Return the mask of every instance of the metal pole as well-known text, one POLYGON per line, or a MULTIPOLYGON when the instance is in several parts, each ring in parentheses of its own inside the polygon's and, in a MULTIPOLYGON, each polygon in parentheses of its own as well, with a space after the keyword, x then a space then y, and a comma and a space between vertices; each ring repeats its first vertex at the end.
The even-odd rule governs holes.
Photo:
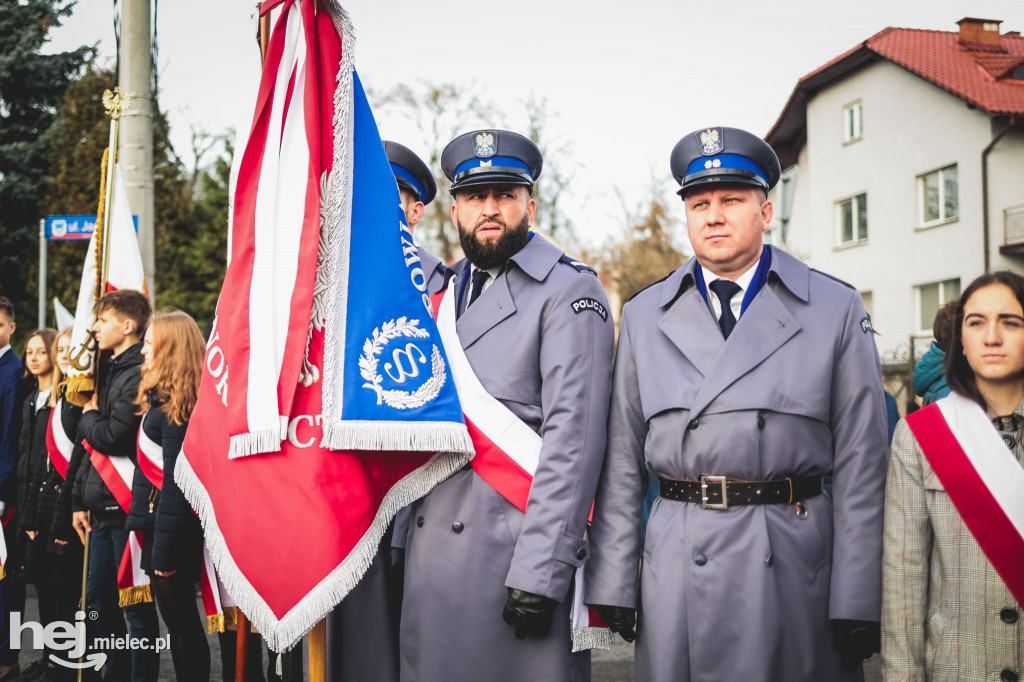
POLYGON ((105 182, 104 208, 100 247, 102 251, 100 278, 99 282, 100 288, 97 294, 97 298, 102 297, 106 292, 109 268, 110 227, 111 223, 114 179, 117 146, 119 137, 119 115, 112 115, 111 125, 108 144, 108 159, 105 182))
POLYGON ((46 305, 47 293, 46 289, 47 279, 47 253, 45 233, 45 219, 40 219, 39 242, 39 248, 38 307, 37 328, 42 330, 46 325, 46 305))
POLYGON ((120 49, 120 91, 132 97, 132 104, 124 115, 120 144, 121 166, 126 185, 129 204, 133 213, 138 216, 138 241, 150 296, 155 296, 154 273, 154 222, 153 123, 155 106, 151 84, 152 63, 151 44, 151 13, 150 0, 123 0, 122 5, 122 35, 120 49))
MULTIPOLYGON (((81 586, 81 609, 84 613, 88 605, 87 600, 87 585, 89 558, 90 536, 90 531, 87 530, 84 542, 83 564, 81 586)), ((82 682, 83 678, 84 668, 79 667, 77 674, 77 682, 82 682)), ((83 647, 78 662, 80 666, 85 658, 87 647, 83 647)), ((91 512, 88 512, 88 518, 91 527, 91 512)))

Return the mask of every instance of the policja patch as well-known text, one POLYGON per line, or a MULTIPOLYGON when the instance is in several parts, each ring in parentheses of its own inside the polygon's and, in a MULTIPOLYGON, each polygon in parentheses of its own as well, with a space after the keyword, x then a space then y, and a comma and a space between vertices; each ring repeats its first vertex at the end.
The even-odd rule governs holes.
POLYGON ((572 302, 571 306, 575 314, 579 314, 584 311, 591 310, 601 316, 604 321, 607 321, 607 311, 603 304, 595 299, 587 297, 584 297, 572 302))

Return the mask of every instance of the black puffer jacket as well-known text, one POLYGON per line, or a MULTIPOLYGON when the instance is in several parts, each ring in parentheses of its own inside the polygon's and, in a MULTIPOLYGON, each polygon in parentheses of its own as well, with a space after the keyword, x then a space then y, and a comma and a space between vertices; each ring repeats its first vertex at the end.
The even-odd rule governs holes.
POLYGON ((39 395, 38 389, 33 389, 23 405, 22 418, 22 429, 19 445, 19 451, 17 467, 18 485, 17 503, 20 530, 37 530, 35 502, 38 498, 38 489, 33 489, 32 479, 42 480, 43 474, 50 463, 46 442, 47 425, 52 411, 47 401, 38 411, 36 406, 39 395))
POLYGON ((44 535, 67 541, 78 538, 71 524, 72 517, 70 499, 74 476, 81 462, 81 453, 85 452, 76 439, 81 413, 80 408, 64 400, 61 404, 60 418, 63 429, 76 442, 72 455, 72 464, 69 464, 67 481, 59 474, 48 455, 43 467, 36 467, 29 482, 26 503, 23 509, 21 524, 23 530, 37 531, 44 535), (78 462, 73 461, 78 454, 78 462))
MULTIPOLYGON (((85 440, 98 452, 111 456, 124 455, 134 462, 136 458, 136 438, 140 420, 134 402, 138 389, 143 359, 139 342, 110 360, 103 384, 99 389, 98 410, 83 412, 79 426, 79 438, 85 440)), ((93 516, 92 525, 102 527, 123 527, 125 514, 86 454, 76 475, 72 499, 72 511, 91 511, 93 516)))
POLYGON ((150 568, 161 571, 185 571, 188 575, 198 571, 201 563, 202 535, 201 525, 174 479, 175 462, 182 447, 188 421, 180 425, 172 423, 158 404, 151 402, 150 408, 143 418, 142 429, 149 440, 161 446, 163 469, 161 488, 158 492, 144 474, 141 465, 135 468, 131 509, 125 527, 130 530, 153 530, 153 541, 150 568))

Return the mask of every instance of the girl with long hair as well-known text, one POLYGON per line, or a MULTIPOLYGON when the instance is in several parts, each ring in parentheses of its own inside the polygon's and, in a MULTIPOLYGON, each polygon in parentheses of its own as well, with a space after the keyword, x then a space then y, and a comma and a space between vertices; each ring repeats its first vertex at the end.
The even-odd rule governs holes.
POLYGON ((882 656, 885 680, 1018 680, 1024 658, 1024 630, 1019 623, 1024 592, 1024 396, 1024 276, 999 271, 976 278, 961 294, 945 360, 945 373, 951 394, 900 421, 894 438, 886 490, 883 567, 882 656))
MULTIPOLYGON (((73 622, 78 600, 82 561, 82 547, 66 542, 73 534, 70 512, 64 521, 63 533, 55 534, 51 527, 56 498, 63 478, 57 473, 50 448, 48 434, 62 388, 63 372, 59 361, 61 340, 66 348, 70 334, 59 334, 51 329, 40 329, 29 338, 23 353, 25 364, 36 385, 24 404, 18 466, 19 494, 18 528, 24 533, 18 545, 24 547, 23 572, 25 580, 35 586, 38 598, 40 621, 44 627, 55 622, 73 622)), ((23 671, 22 677, 29 680, 42 675, 47 680, 72 680, 73 672, 48 662, 49 650, 44 650, 42 658, 23 671)), ((72 434, 77 431, 77 418, 81 411, 69 410, 72 434)))
POLYGON ((210 672, 210 655, 204 625, 196 605, 195 584, 201 575, 203 537, 201 525, 174 480, 175 462, 182 445, 191 412, 196 402, 205 347, 202 335, 193 318, 179 310, 155 315, 145 335, 142 352, 145 358, 136 404, 143 417, 139 434, 138 460, 133 483, 132 503, 125 529, 143 531, 142 568, 149 574, 154 597, 170 636, 170 649, 177 679, 198 682, 208 681, 210 672))

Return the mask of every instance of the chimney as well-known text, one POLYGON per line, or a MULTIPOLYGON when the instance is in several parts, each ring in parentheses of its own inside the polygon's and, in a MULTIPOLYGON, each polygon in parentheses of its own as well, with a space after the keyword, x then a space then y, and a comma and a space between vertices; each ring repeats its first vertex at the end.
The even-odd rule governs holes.
POLYGON ((957 22, 959 26, 959 44, 966 49, 984 51, 996 51, 1001 52, 1006 51, 1002 48, 999 27, 1002 22, 998 20, 966 17, 957 22))

